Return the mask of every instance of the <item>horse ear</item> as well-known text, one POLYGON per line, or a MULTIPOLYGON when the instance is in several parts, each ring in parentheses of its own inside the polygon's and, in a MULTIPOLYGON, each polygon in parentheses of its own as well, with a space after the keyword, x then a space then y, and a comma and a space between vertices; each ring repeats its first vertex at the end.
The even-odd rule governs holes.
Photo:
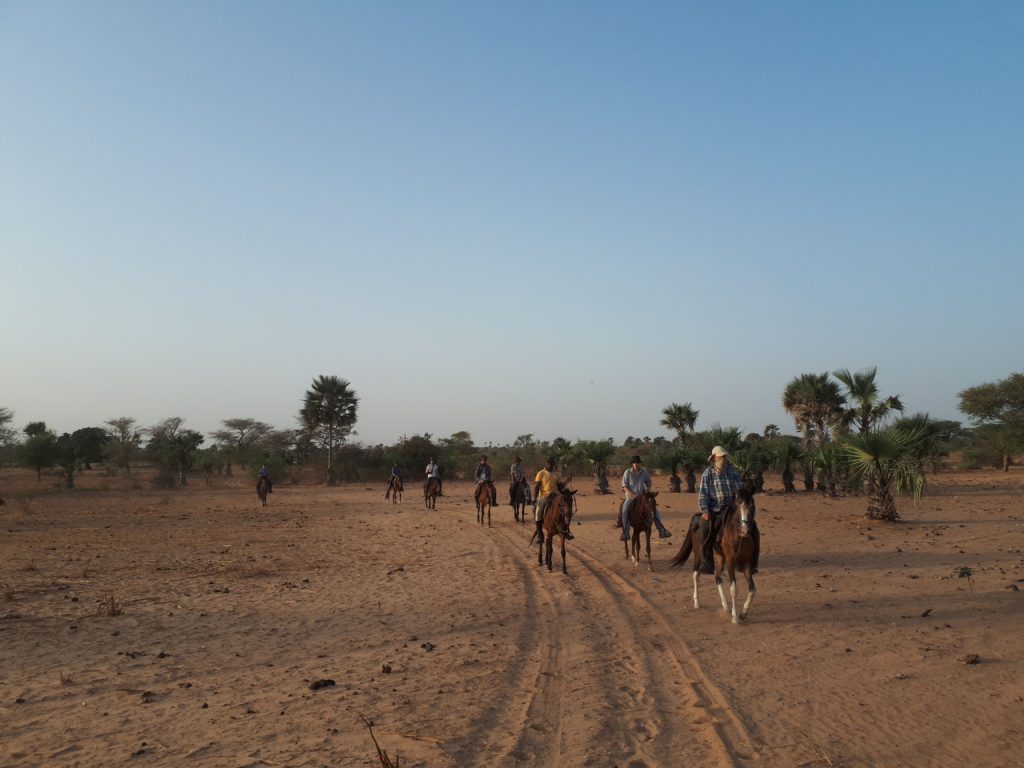
POLYGON ((655 492, 651 493, 652 498, 653 497, 657 497, 660 492, 655 492))

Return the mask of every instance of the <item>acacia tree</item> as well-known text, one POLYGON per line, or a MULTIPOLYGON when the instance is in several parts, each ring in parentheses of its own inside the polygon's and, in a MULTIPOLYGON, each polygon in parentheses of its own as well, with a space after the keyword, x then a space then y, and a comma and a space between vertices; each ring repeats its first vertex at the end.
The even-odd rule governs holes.
POLYGON ((15 442, 17 434, 15 430, 9 426, 14 416, 14 412, 4 407, 0 407, 0 449, 15 442))
POLYGON ((104 424, 108 427, 107 435, 113 446, 119 465, 127 471, 131 471, 131 459, 138 451, 142 437, 142 432, 137 427, 136 419, 129 417, 118 417, 107 420, 104 424))
POLYGON ((54 432, 46 428, 45 422, 31 422, 23 430, 27 437, 18 449, 19 461, 22 465, 37 470, 37 482, 41 481, 42 471, 53 466, 57 460, 57 437, 54 432))
POLYGON ((350 382, 335 376, 319 375, 313 382, 310 390, 305 393, 303 406, 300 412, 300 420, 312 439, 320 444, 327 452, 327 480, 330 485, 335 483, 334 455, 335 449, 343 443, 355 426, 358 401, 356 393, 350 387, 350 382))
POLYGON ((242 466, 246 465, 247 453, 257 442, 273 431, 271 425, 249 418, 233 418, 223 420, 224 429, 218 430, 209 434, 223 450, 222 454, 227 460, 225 464, 226 474, 231 475, 232 460, 242 466))
POLYGON ((163 470, 162 476, 158 479, 160 483, 172 485, 176 482, 182 486, 187 485, 187 471, 192 467, 197 451, 205 439, 202 434, 190 429, 183 429, 184 420, 180 417, 170 417, 149 428, 150 441, 146 450, 163 470))
POLYGON ((989 427, 986 431, 990 438, 995 437, 993 444, 1001 446, 1003 471, 1008 471, 1013 453, 1024 448, 1024 373, 1017 372, 1000 381, 978 385, 961 391, 958 396, 960 400, 959 408, 975 425, 989 427))

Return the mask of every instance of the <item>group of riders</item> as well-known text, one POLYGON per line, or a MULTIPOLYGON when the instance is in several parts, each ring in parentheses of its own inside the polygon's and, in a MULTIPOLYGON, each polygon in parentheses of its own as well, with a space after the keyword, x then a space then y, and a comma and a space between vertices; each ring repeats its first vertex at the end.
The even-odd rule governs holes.
MULTIPOLYGON (((702 474, 698 496, 699 513, 690 524, 695 532, 699 530, 702 554, 700 572, 714 573, 713 545, 720 532, 715 524, 722 512, 731 504, 742 484, 740 473, 729 463, 727 450, 715 445, 708 458, 709 465, 702 474)), ((533 500, 534 520, 539 529, 551 498, 565 483, 557 470, 557 459, 549 457, 544 467, 535 475, 532 495, 520 457, 516 455, 509 471, 509 504, 513 505, 518 491, 527 505, 533 500)), ((643 467, 640 455, 635 455, 622 476, 621 485, 624 495, 620 513, 622 526, 621 540, 628 541, 630 529, 629 513, 635 500, 652 489, 652 475, 643 467)), ((488 486, 492 506, 497 506, 497 493, 492 469, 485 454, 480 459, 474 474, 475 483, 474 498, 481 485, 488 486)), ((424 489, 433 478, 441 491, 440 468, 432 457, 425 469, 424 489)), ((753 571, 757 572, 760 549, 760 535, 755 522, 751 520, 751 534, 754 546, 753 571)), ((673 535, 663 524, 655 502, 653 520, 661 538, 668 538, 673 535)), ((575 538, 569 529, 570 520, 566 518, 558 522, 559 532, 569 539, 575 538)), ((397 463, 393 466, 389 486, 402 481, 401 470, 397 463)))

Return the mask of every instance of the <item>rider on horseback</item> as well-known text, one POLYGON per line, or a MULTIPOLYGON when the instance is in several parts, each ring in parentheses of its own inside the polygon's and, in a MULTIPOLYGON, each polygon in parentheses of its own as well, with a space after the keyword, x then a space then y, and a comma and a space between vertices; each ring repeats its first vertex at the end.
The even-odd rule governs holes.
POLYGON ((439 472, 439 467, 434 458, 431 457, 428 464, 425 469, 424 491, 425 491, 430 479, 436 479, 438 484, 438 495, 442 495, 442 483, 439 472))
MULTIPOLYGON (((561 479, 555 468, 557 463, 555 457, 549 457, 544 469, 540 470, 535 477, 533 495, 536 500, 534 508, 534 515, 537 532, 541 531, 547 506, 550 502, 553 495, 560 492, 559 486, 561 479)), ((574 535, 570 531, 567 523, 564 519, 560 521, 559 529, 563 532, 566 539, 574 539, 574 535)))
MULTIPOLYGON (((702 549, 700 573, 714 574, 713 544, 717 533, 716 518, 733 500, 743 481, 739 473, 729 462, 727 450, 720 446, 714 446, 708 460, 713 463, 702 474, 699 493, 699 505, 701 512, 699 526, 701 535, 702 549)), ((759 548, 759 531, 753 519, 749 520, 754 547, 752 569, 754 573, 758 573, 759 548)))
POLYGON ((475 473, 476 487, 474 490, 474 497, 476 492, 481 484, 486 484, 489 489, 491 498, 491 505, 496 507, 496 488, 493 482, 492 470, 487 461, 487 455, 481 457, 481 458, 475 473))
MULTIPOLYGON (((652 479, 647 470, 641 466, 641 456, 635 455, 632 459, 630 468, 625 471, 622 478, 622 487, 626 496, 622 505, 621 513, 623 532, 619 538, 623 541, 629 541, 629 512, 636 497, 645 492, 650 492, 652 485, 652 479)), ((654 521, 655 525, 658 529, 660 538, 669 538, 672 534, 663 525, 656 505, 655 504, 654 521)))
POLYGON ((270 472, 265 463, 263 463, 257 473, 258 478, 264 478, 267 485, 267 492, 272 494, 272 481, 270 476, 270 472))
POLYGON ((515 492, 517 487, 522 485, 525 491, 524 495, 528 502, 529 489, 525 479, 525 473, 521 463, 521 459, 517 454, 513 463, 510 467, 510 484, 509 488, 510 506, 514 506, 515 492))
POLYGON ((392 467, 388 485, 389 490, 402 490, 402 472, 399 465, 396 461, 392 467))

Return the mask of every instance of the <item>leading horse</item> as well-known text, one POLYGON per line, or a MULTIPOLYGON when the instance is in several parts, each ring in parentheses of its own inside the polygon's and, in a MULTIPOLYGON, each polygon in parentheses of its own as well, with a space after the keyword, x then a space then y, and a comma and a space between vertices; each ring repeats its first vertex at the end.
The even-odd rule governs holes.
POLYGON ((486 482, 482 482, 477 485, 474 495, 478 523, 483 526, 484 512, 486 508, 487 522, 487 526, 491 528, 491 509, 492 505, 491 488, 490 484, 486 482))
MULTIPOLYGON (((753 578, 754 541, 751 535, 756 509, 753 495, 747 488, 740 488, 732 501, 721 513, 715 529, 721 532, 714 546, 717 555, 715 576, 723 611, 730 612, 730 605, 726 598, 722 582, 722 570, 726 570, 730 582, 731 612, 732 623, 736 623, 745 618, 756 593, 756 588, 753 578), (736 602, 736 570, 742 571, 746 579, 748 594, 741 610, 737 613, 736 602)), ((693 554, 693 604, 695 609, 700 608, 698 593, 699 569, 701 562, 701 551, 700 532, 696 525, 697 519, 695 515, 680 550, 670 563, 673 567, 680 567, 693 554)))
POLYGON ((268 478, 262 475, 257 478, 256 489, 257 495, 263 507, 268 506, 268 501, 267 501, 270 485, 268 478))
POLYGON ((567 575, 565 542, 570 523, 574 512, 576 491, 569 490, 560 483, 558 492, 551 494, 541 522, 531 539, 531 544, 539 535, 538 565, 546 564, 549 571, 552 571, 553 547, 553 539, 557 534, 560 538, 562 565, 562 573, 567 575))
MULTIPOLYGON (((640 557, 640 537, 642 532, 646 537, 646 552, 649 571, 653 571, 653 566, 651 558, 651 531, 654 521, 657 492, 644 492, 636 497, 630 509, 629 522, 632 529, 631 541, 624 542, 625 558, 630 559, 631 555, 635 567, 639 565, 640 557)), ((621 519, 621 506, 619 518, 621 519)))
POLYGON ((389 481, 385 496, 386 500, 390 494, 393 504, 397 504, 401 502, 402 493, 404 489, 404 484, 402 478, 396 475, 392 475, 389 481))
POLYGON ((438 478, 434 477, 429 477, 424 484, 424 492, 425 506, 430 509, 436 509, 436 498, 438 497, 440 489, 440 482, 438 478))

